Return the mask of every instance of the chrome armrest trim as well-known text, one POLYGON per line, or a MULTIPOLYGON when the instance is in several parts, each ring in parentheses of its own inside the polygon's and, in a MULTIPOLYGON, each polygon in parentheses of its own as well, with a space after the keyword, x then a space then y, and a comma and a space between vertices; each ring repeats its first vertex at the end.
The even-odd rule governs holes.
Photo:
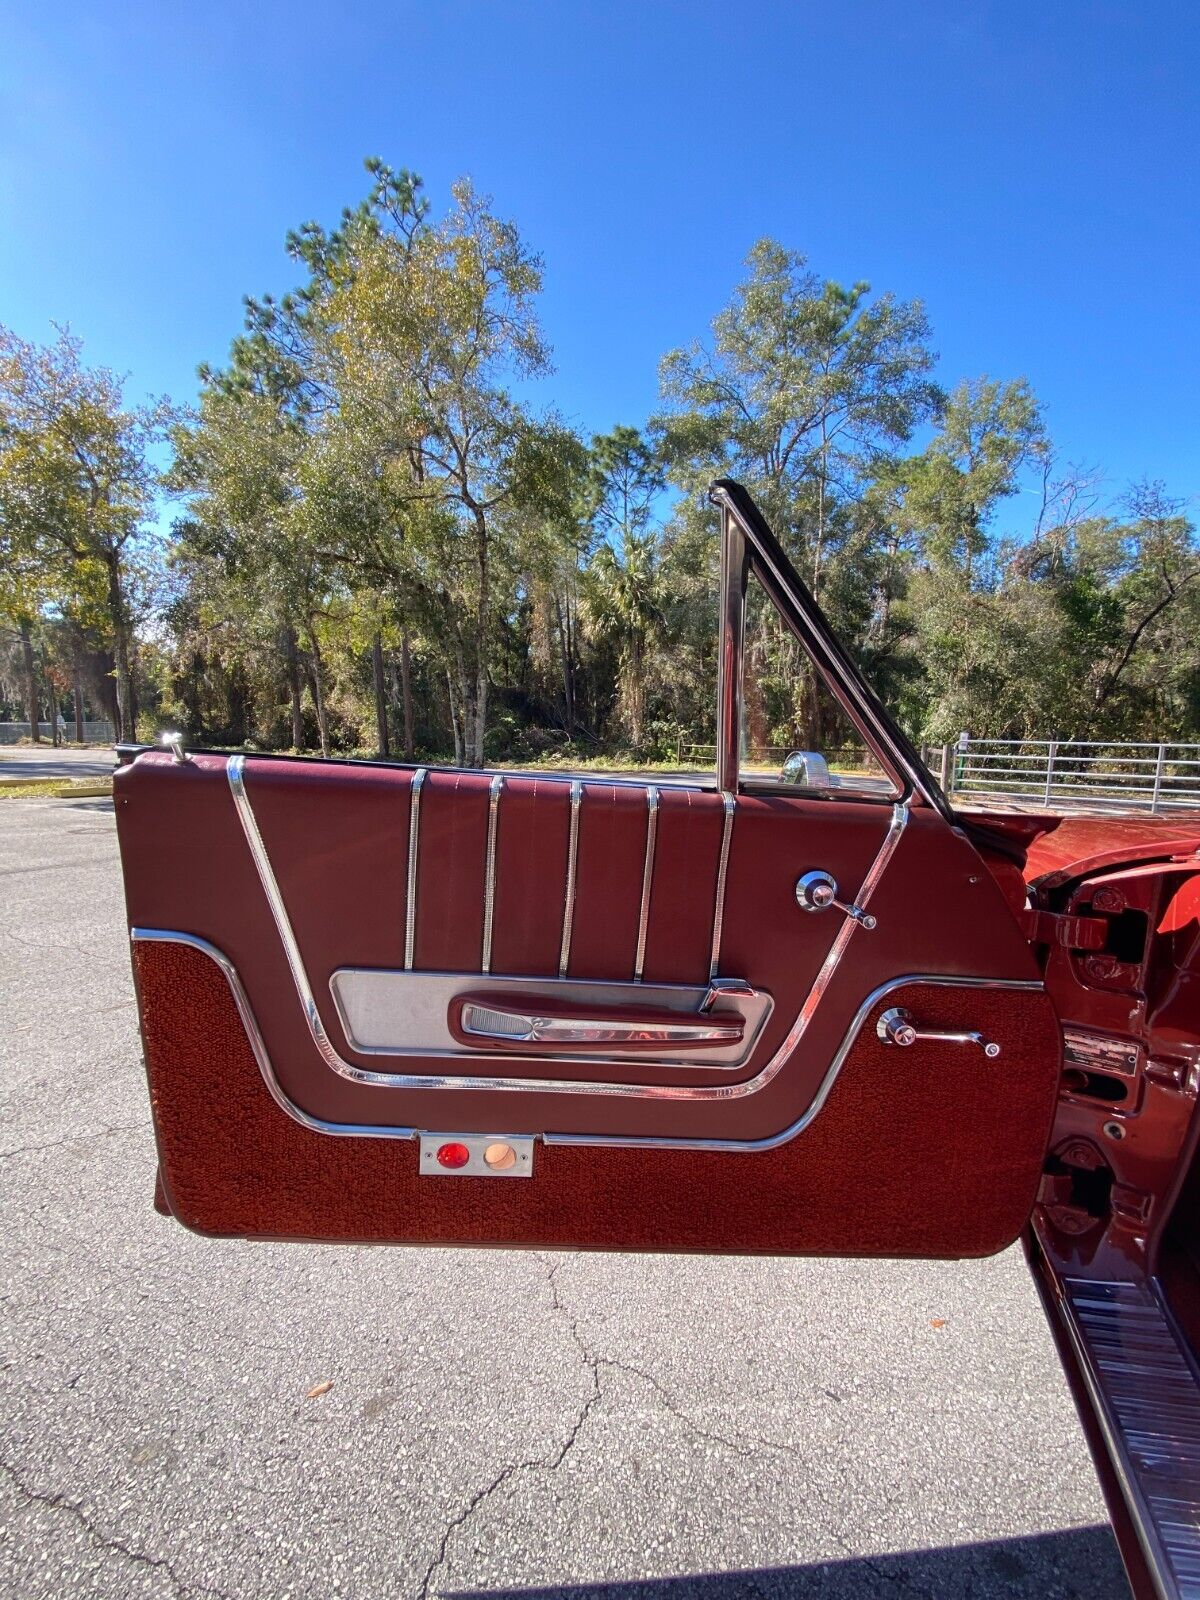
MULTIPOLYGON (((911 984, 1033 992, 1043 991, 1042 981, 975 977, 951 977, 916 973, 898 976, 877 987, 863 1000, 811 1103, 800 1118, 776 1134, 755 1140, 683 1139, 649 1136, 627 1136, 542 1133, 540 1137, 545 1144, 592 1145, 601 1148, 662 1148, 744 1153, 773 1149, 794 1139, 812 1123, 826 1102, 840 1070, 872 1008, 891 992, 911 984)), ((276 1104, 299 1124, 316 1132, 349 1137, 411 1139, 418 1137, 418 1128, 394 1125, 335 1123, 316 1118, 301 1110, 283 1090, 273 1070, 266 1044, 234 964, 216 946, 197 936, 178 931, 135 927, 130 932, 131 941, 176 943, 196 949, 213 961, 225 976, 265 1084, 276 1104)), ((481 1087, 477 1080, 412 1079, 411 1087, 481 1087)), ((531 1086, 544 1091, 555 1086, 536 1079, 531 1086)), ((522 1088, 527 1086, 510 1080, 496 1087, 522 1088)), ((567 1085, 568 1090, 577 1091, 580 1085, 567 1085)))
POLYGON ((714 1041, 740 1043, 744 1034, 741 1018, 735 1024, 711 1019, 690 1022, 682 1013, 677 1021, 657 1021, 653 1024, 615 1021, 599 1016, 545 1016, 532 1009, 520 1010, 494 1003, 469 1002, 463 1005, 460 1024, 463 1034, 483 1040, 574 1045, 592 1044, 655 1043, 665 1047, 673 1044, 714 1041))
MULTIPOLYGON (((404 1087, 408 1079, 383 1066, 408 1058, 444 1060, 447 1077, 458 1067, 477 1076, 486 1070, 498 1088, 532 1067, 580 1065, 589 1069, 645 1066, 728 1076, 744 1070, 773 1011, 774 998, 739 979, 715 992, 711 987, 501 975, 479 976, 470 972, 407 971, 375 968, 340 968, 330 975, 329 989, 342 1032, 355 1056, 381 1058, 381 1070, 371 1079, 388 1087, 404 1087), (526 1053, 513 1049, 491 1054, 483 1037, 476 1046, 456 1034, 451 1022, 457 1003, 466 1000, 523 1016, 564 1015, 603 1022, 611 1009, 629 1007, 662 1012, 668 1021, 697 1025, 705 1022, 718 1000, 739 1019, 738 1035, 727 1043, 703 1042, 698 1046, 681 1037, 650 1053, 635 1043, 626 1048, 617 1038, 602 1052, 592 1047, 575 1051, 565 1038, 553 1054, 543 1046, 526 1053)), ((584 1077, 567 1081, 583 1094, 593 1087, 584 1077)), ((535 1088, 546 1080, 523 1079, 535 1088)))

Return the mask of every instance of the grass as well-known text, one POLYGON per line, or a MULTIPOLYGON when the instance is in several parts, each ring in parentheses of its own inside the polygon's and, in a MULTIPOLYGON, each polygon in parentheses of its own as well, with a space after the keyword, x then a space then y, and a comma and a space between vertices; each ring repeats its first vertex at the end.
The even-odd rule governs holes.
POLYGON ((72 780, 62 779, 18 781, 5 783, 0 779, 0 799, 55 798, 83 798, 112 796, 112 783, 110 778, 87 778, 72 780))

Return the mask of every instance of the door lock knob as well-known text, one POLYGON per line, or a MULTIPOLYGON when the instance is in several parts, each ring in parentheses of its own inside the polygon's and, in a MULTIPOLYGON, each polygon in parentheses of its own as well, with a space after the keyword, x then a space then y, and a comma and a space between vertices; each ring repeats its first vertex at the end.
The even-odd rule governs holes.
POLYGON ((815 913, 835 907, 868 931, 876 928, 876 918, 855 904, 844 902, 838 898, 838 886, 835 878, 827 871, 816 869, 803 874, 796 883, 795 892, 797 902, 803 911, 815 913))

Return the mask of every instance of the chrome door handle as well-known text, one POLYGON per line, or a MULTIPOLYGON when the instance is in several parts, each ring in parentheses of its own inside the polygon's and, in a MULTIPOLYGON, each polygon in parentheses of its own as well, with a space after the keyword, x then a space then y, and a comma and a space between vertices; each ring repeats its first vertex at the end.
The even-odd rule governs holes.
POLYGON ((876 918, 857 905, 844 902, 838 898, 838 886, 835 878, 827 871, 816 869, 805 873, 798 880, 795 887, 796 899, 802 910, 809 912, 820 912, 835 906, 868 932, 876 927, 876 918))
POLYGON ((919 1041, 938 1041, 946 1043, 971 1044, 979 1046, 988 1058, 995 1059, 1001 1052, 1001 1046, 977 1031, 948 1031, 919 1029, 909 1011, 899 1007, 887 1009, 879 1018, 876 1027, 877 1036, 887 1043, 907 1048, 919 1041))

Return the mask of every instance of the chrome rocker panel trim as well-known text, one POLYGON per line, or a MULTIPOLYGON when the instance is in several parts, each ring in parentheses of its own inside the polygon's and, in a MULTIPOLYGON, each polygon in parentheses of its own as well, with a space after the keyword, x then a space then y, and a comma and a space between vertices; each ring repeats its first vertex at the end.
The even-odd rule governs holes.
MULTIPOLYGON (((897 976, 874 989, 861 1003, 809 1107, 799 1119, 776 1134, 756 1140, 680 1139, 645 1136, 577 1135, 546 1133, 540 1135, 544 1144, 589 1145, 601 1148, 674 1148, 736 1153, 769 1150, 789 1142, 812 1123, 826 1102, 842 1066, 871 1010, 891 992, 914 983, 973 989, 1001 989, 1019 992, 1042 992, 1042 981, 919 974, 897 976)), ((276 1104, 299 1124, 316 1132, 350 1137, 416 1139, 418 1128, 371 1124, 341 1124, 318 1119, 301 1110, 283 1090, 274 1073, 264 1039, 234 964, 211 942, 184 932, 134 927, 130 932, 131 941, 175 943, 196 949, 214 962, 225 976, 265 1084, 276 1104)), ((470 1081, 419 1080, 415 1086, 463 1086, 470 1081)), ((506 1080, 500 1087, 515 1087, 513 1080, 506 1080)), ((546 1086, 535 1079, 538 1090, 546 1086)))

